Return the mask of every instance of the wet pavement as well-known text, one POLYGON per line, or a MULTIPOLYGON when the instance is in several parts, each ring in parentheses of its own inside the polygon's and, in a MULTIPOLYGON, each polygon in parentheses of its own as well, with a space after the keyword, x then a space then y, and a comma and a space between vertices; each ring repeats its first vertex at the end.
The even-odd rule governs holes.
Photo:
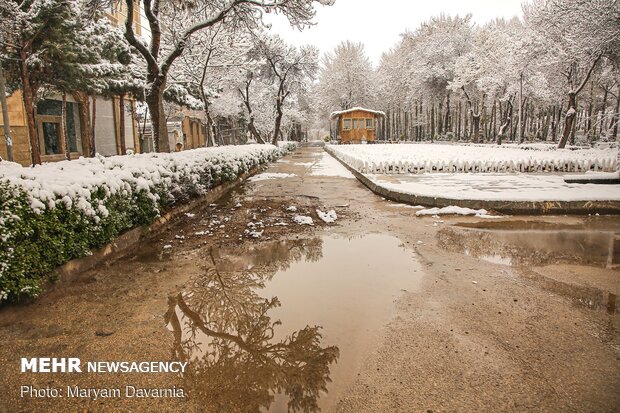
POLYGON ((372 194, 318 146, 297 150, 213 204, 202 206, 150 241, 117 261, 85 273, 73 284, 59 286, 31 304, 0 308, 0 411, 158 411, 239 412, 334 411, 338 412, 487 411, 620 411, 620 344, 617 300, 619 285, 617 236, 620 224, 618 217, 506 217, 492 221, 464 217, 418 218, 412 208, 386 201, 372 194), (186 374, 19 374, 19 356, 79 357, 84 360, 173 360, 189 362, 186 374), (48 399, 19 397, 19 385, 26 383, 41 387, 54 386, 182 388, 185 398, 48 399), (333 210, 336 221, 324 222, 320 216, 333 210))

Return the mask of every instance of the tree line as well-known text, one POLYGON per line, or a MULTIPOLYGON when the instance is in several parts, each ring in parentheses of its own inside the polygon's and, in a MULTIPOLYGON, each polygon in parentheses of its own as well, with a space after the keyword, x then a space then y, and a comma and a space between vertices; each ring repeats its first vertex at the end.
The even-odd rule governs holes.
POLYGON ((523 15, 509 20, 497 19, 481 26, 473 24, 471 16, 455 16, 441 15, 428 20, 415 30, 403 33, 399 42, 382 56, 378 69, 373 69, 360 43, 345 42, 324 58, 320 75, 319 94, 324 106, 341 109, 357 106, 369 106, 387 113, 383 133, 388 140, 464 140, 476 142, 505 142, 544 141, 555 142, 561 149, 568 143, 589 144, 599 140, 617 140, 618 134, 620 103, 620 4, 614 0, 536 0, 522 4, 523 15))
MULTIPOLYGON (((5 0, 0 3, 0 68, 9 93, 21 89, 34 165, 41 162, 35 119, 37 102, 52 94, 62 95, 64 117, 68 93, 80 104, 80 125, 86 142, 85 155, 94 156, 96 152, 95 129, 97 96, 119 96, 121 101, 127 97, 143 102, 150 121, 155 151, 169 151, 166 106, 171 104, 202 111, 210 145, 217 143, 214 116, 231 115, 243 118, 256 142, 277 141, 282 134, 282 128, 308 116, 309 107, 305 95, 318 68, 318 51, 311 47, 293 47, 277 36, 269 35, 262 20, 263 12, 282 13, 293 26, 301 29, 311 24, 316 2, 329 6, 334 0, 165 0, 5 0), (126 17, 122 27, 113 26, 106 15, 115 8, 122 8, 126 17), (148 36, 137 35, 135 15, 142 11, 145 19, 143 26, 148 36)), ((70 160, 70 152, 67 146, 64 156, 70 160)), ((7 133, 7 148, 12 144, 7 133)))

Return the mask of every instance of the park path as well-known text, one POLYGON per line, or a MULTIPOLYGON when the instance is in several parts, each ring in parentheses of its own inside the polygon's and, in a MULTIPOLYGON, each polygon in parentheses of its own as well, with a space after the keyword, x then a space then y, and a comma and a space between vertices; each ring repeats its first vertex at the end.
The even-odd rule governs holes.
MULTIPOLYGON (((85 273, 77 283, 58 287, 33 304, 0 309, 0 412, 17 410, 54 411, 259 411, 285 412, 289 400, 311 408, 315 403, 325 411, 349 412, 476 411, 612 411, 620 409, 620 347, 616 273, 589 262, 554 260, 553 250, 546 255, 517 248, 488 232, 474 232, 489 223, 468 217, 418 218, 413 208, 390 202, 372 194, 318 146, 305 146, 275 163, 212 205, 205 205, 120 260, 85 273), (88 360, 190 360, 191 372, 183 377, 162 374, 122 375, 18 374, 19 356, 70 356, 88 360), (25 382, 39 386, 119 387, 129 383, 137 387, 177 387, 186 389, 187 399, 54 400, 18 398, 19 385, 25 382), (269 396, 282 384, 298 383, 308 397, 269 396), (321 221, 315 210, 337 212, 334 224, 321 221), (312 217, 313 226, 294 223, 294 216, 312 217), (509 266, 497 251, 514 255, 509 266), (287 364, 282 352, 297 362, 296 369, 287 364), (313 369, 300 370, 298 365, 311 365, 313 369), (329 393, 317 392, 325 384, 329 393)), ((497 221, 508 229, 581 229, 595 256, 599 239, 611 228, 620 232, 620 223, 609 217, 508 217, 497 221)))

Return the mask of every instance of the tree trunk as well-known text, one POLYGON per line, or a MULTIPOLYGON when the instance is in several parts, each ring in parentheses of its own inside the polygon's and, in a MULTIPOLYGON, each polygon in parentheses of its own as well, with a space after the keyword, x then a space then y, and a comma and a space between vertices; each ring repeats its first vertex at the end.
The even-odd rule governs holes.
POLYGON ((614 124, 613 131, 613 138, 616 139, 618 135, 618 124, 620 121, 620 84, 618 90, 618 95, 616 100, 616 104, 614 112, 614 116, 612 118, 613 126, 614 124))
POLYGON ((472 140, 475 144, 479 142, 480 128, 480 113, 474 113, 472 110, 471 117, 472 115, 472 119, 473 131, 472 140))
POLYGON ((451 116, 450 99, 450 91, 448 91, 446 95, 446 110, 444 124, 444 129, 446 133, 451 132, 452 132, 451 116))
POLYGON ((573 129, 574 124, 576 115, 576 92, 569 92, 568 108, 565 117, 564 128, 562 136, 558 145, 559 149, 565 148, 566 145, 573 129))
POLYGON ((457 140, 460 140, 461 136, 462 115, 462 105, 460 101, 458 103, 457 128, 457 137, 456 135, 457 140))
POLYGON ((511 119, 510 115, 512 111, 512 98, 507 101, 507 105, 504 113, 504 117, 502 121, 502 125, 500 127, 497 138, 497 144, 500 145, 502 144, 502 139, 506 136, 506 132, 511 123, 511 119))
POLYGON ((594 104, 594 81, 590 81, 591 86, 588 101, 588 106, 586 112, 586 117, 584 126, 585 128, 585 133, 586 141, 590 142, 594 140, 593 133, 593 128, 592 115, 594 104))
POLYGON ((276 114, 274 130, 272 141, 272 144, 276 146, 278 145, 278 136, 280 132, 281 121, 283 116, 282 106, 283 100, 283 99, 278 98, 278 101, 276 105, 276 114))
POLYGON ((120 94, 119 99, 119 127, 120 143, 121 155, 126 155, 127 151, 126 150, 126 144, 125 137, 126 139, 125 122, 125 103, 124 94, 120 94))
POLYGON ((431 137, 431 143, 434 139, 435 135, 435 107, 433 103, 431 106, 430 118, 431 130, 431 134, 430 139, 431 137))
POLYGON ((520 107, 519 117, 519 121, 518 130, 519 134, 518 139, 520 144, 524 142, 525 132, 525 123, 527 119, 527 110, 529 102, 527 102, 527 99, 522 99, 521 108, 520 107))
POLYGON ((97 99, 96 95, 92 95, 92 118, 91 122, 90 145, 90 152, 89 156, 93 158, 96 154, 96 103, 97 99))
POLYGON ((69 146, 68 132, 66 126, 67 121, 66 116, 66 110, 67 96, 64 92, 62 96, 61 115, 61 124, 63 139, 63 143, 65 155, 65 160, 71 160, 70 145, 69 146))
POLYGON ((90 122, 90 104, 88 95, 82 92, 72 92, 73 98, 79 103, 78 107, 79 117, 81 136, 82 152, 83 156, 88 157, 90 156, 91 129, 90 122))
POLYGON ((215 124, 210 114, 208 105, 205 105, 206 128, 207 138, 206 146, 217 146, 215 141, 216 135, 216 131, 215 124))
POLYGON ((550 115, 551 129, 551 134, 552 142, 556 142, 557 135, 556 116, 556 105, 553 105, 552 112, 551 117, 550 115))
POLYGON ((26 113, 27 124, 30 144, 32 161, 33 165, 41 164, 41 156, 36 129, 35 112, 34 103, 35 97, 32 90, 30 81, 29 72, 26 62, 27 58, 25 51, 23 49, 20 53, 20 73, 22 84, 22 97, 24 106, 26 113))
POLYGON ((5 79, 3 70, 0 64, 0 103, 2 111, 3 120, 3 124, 7 154, 8 161, 14 161, 12 140, 10 130, 10 122, 8 113, 8 109, 6 97, 5 79))
POLYGON ((151 119, 151 128, 154 151, 157 152, 170 152, 170 146, 168 137, 167 124, 163 102, 163 94, 166 83, 158 82, 154 82, 150 90, 148 91, 145 99, 148 107, 151 119))
POLYGON ((443 115, 443 99, 441 99, 438 104, 437 119, 437 135, 440 136, 443 134, 443 127, 444 119, 442 113, 443 115))
POLYGON ((606 86, 604 89, 603 99, 601 105, 599 131, 599 137, 602 137, 603 133, 603 130, 606 123, 606 118, 605 114, 607 107, 607 101, 609 90, 606 86))

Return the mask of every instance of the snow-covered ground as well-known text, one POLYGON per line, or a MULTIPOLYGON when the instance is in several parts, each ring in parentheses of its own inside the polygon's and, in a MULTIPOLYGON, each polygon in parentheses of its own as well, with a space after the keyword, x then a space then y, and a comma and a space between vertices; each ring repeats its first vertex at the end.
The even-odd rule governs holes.
POLYGON ((296 175, 288 173, 274 173, 265 172, 258 174, 248 179, 248 181, 254 182, 258 181, 274 179, 278 179, 295 177, 296 175))
POLYGON ((311 170, 310 175, 317 176, 324 176, 341 177, 346 178, 355 179, 355 176, 348 170, 337 160, 327 153, 323 152, 320 160, 316 163, 311 164, 311 170))
POLYGON ((408 173, 413 174, 435 172, 505 173, 520 172, 583 172, 592 170, 597 171, 613 171, 617 170, 618 149, 553 149, 548 146, 531 146, 523 147, 488 145, 426 144, 378 144, 374 145, 329 145, 328 149, 337 156, 355 169, 363 173, 386 174, 408 173))
POLYGON ((388 175, 382 174, 365 174, 375 184, 392 191, 420 196, 437 197, 464 200, 511 201, 584 201, 605 200, 620 201, 620 185, 609 185, 565 183, 563 175, 551 174, 505 174, 487 173, 465 174, 457 173, 451 174, 445 173, 439 174, 388 175))

